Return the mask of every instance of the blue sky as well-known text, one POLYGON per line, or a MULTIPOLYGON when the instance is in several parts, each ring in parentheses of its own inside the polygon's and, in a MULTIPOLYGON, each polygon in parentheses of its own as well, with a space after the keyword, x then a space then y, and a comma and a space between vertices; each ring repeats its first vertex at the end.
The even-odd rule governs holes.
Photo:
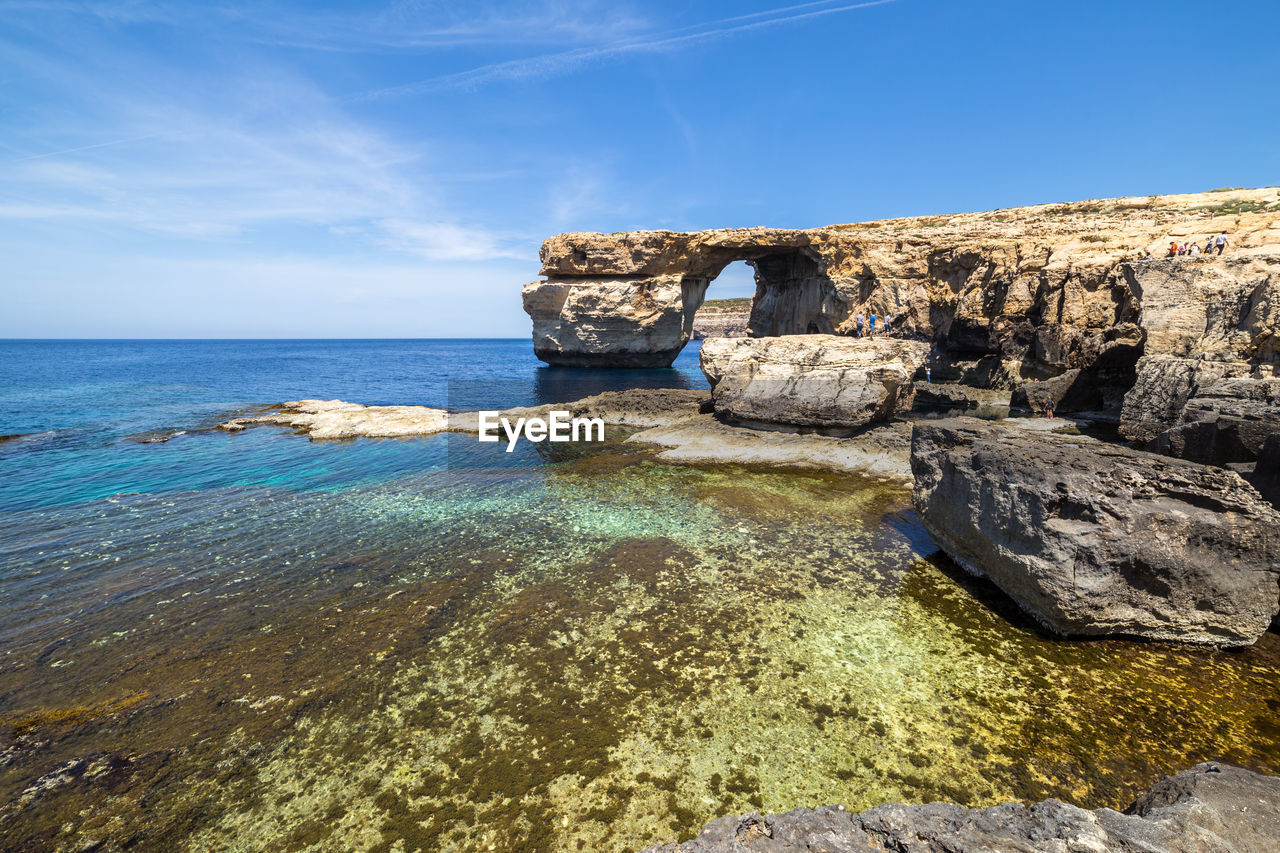
MULTIPOLYGON (((559 231, 768 225, 794 227, 1075 199, 1280 184, 1280 4, 1272 2, 847 2, 493 3, 80 2, 0 0, 0 167, 1 337, 343 337, 526 336, 518 289, 536 276, 540 240, 559 231)), ((742 278, 713 285, 712 296, 742 293, 742 278)))

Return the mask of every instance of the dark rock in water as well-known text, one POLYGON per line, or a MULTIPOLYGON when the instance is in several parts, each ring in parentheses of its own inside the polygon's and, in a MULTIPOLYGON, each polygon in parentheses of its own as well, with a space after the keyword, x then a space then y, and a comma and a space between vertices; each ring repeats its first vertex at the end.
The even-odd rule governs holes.
POLYGON ((1158 435, 1150 445, 1149 450, 1206 464, 1221 465, 1255 460, 1269 436, 1280 433, 1280 379, 1231 378, 1217 381, 1200 388, 1186 403, 1176 425, 1158 435))
POLYGON ((694 841, 653 847, 645 853, 792 853, 878 851, 901 853, 1180 853, 1273 853, 1280 848, 1280 780, 1224 764, 1204 763, 1158 782, 1124 813, 1105 808, 1089 811, 1052 799, 1029 806, 1013 802, 979 810, 941 803, 918 805, 884 805, 856 815, 838 806, 796 810, 775 816, 726 817, 710 823, 694 841))
POLYGON ((988 577, 1050 630, 1063 635, 1130 635, 1149 639, 1233 646, 1252 644, 1267 628, 1280 605, 1280 514, 1236 473, 1068 435, 1025 430, 965 418, 914 424, 912 442, 913 499, 922 523, 942 549, 968 571, 988 577))

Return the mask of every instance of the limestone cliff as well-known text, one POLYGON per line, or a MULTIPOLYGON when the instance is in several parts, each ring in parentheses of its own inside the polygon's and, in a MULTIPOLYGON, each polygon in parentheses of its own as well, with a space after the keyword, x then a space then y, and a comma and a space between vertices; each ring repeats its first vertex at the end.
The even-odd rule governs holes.
POLYGON ((755 228, 695 232, 643 231, 614 234, 572 233, 548 238, 541 250, 543 280, 524 287, 524 304, 533 321, 534 352, 552 365, 666 366, 688 341, 709 283, 731 262, 744 259, 755 268, 757 287, 748 318, 752 336, 815 333, 851 334, 858 313, 892 318, 895 334, 932 342, 934 380, 1003 388, 1082 370, 1078 406, 1120 410, 1120 396, 1132 384, 1137 359, 1148 351, 1184 357, 1193 353, 1255 365, 1276 363, 1280 316, 1276 272, 1280 267, 1280 188, 1122 198, 949 215, 896 219, 802 230, 755 228), (1200 243, 1225 229, 1230 242, 1224 255, 1164 258, 1170 241, 1200 243))
POLYGON ((737 299, 707 300, 699 307, 694 318, 691 337, 695 340, 725 337, 747 337, 752 300, 748 298, 735 298, 737 299))

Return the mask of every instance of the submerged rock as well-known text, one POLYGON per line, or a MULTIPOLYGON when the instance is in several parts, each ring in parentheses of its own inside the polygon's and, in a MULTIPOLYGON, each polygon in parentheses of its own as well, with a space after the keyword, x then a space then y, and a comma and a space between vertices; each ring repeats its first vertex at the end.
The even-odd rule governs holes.
POLYGON ((1049 629, 1061 635, 1129 635, 1152 639, 1231 646, 1252 644, 1268 627, 1280 604, 1280 514, 1236 473, 1068 435, 1012 429, 968 418, 915 424, 912 439, 913 498, 922 523, 945 552, 970 572, 987 577, 1049 629))
POLYGON ((713 389, 712 396, 716 414, 739 423, 834 429, 850 429, 888 420, 899 409, 910 408, 914 392, 911 378, 927 358, 929 347, 926 343, 888 338, 859 339, 830 335, 796 335, 774 338, 726 339, 709 340, 703 345, 699 362, 713 389))
POLYGON ((984 809, 970 809, 951 804, 885 805, 855 815, 838 806, 796 810, 767 817, 756 814, 722 818, 708 825, 698 838, 685 843, 654 846, 645 853, 744 853, 749 850, 782 853, 893 851, 897 853, 1037 853, 1078 851, 1092 853, 1266 853, 1280 849, 1280 780, 1226 764, 1205 763, 1159 781, 1124 813, 1105 808, 1090 811, 1052 799, 1031 805, 1008 803, 984 809))

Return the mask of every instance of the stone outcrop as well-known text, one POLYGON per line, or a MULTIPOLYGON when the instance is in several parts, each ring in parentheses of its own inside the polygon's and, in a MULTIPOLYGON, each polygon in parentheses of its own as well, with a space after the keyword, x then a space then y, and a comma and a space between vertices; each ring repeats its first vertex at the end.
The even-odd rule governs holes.
POLYGON ((1069 435, 1030 432, 970 419, 915 423, 912 440, 913 499, 922 523, 945 553, 971 573, 986 576, 1053 633, 1078 636, 1122 635, 1225 646, 1251 645, 1268 627, 1280 604, 1280 514, 1236 473, 1069 435))
MULTIPOLYGON (((446 432, 478 432, 478 412, 457 412, 422 406, 369 406, 335 400, 303 400, 283 403, 266 414, 236 418, 219 425, 218 429, 237 432, 254 425, 273 425, 290 427, 315 439, 324 439, 428 436, 446 432)), ((626 391, 611 391, 569 402, 530 407, 505 408, 499 414, 511 418, 546 417, 552 409, 568 411, 571 417, 598 417, 608 424, 646 428, 673 425, 699 414, 708 395, 703 391, 678 389, 631 389, 626 391)))
POLYGON ((1138 323, 1144 334, 1143 356, 1136 366, 1134 384, 1124 397, 1120 434, 1144 445, 1182 421, 1185 406, 1204 387, 1221 379, 1270 374, 1277 362, 1280 320, 1280 257, 1261 252, 1228 258, 1213 257, 1185 258, 1128 265, 1125 276, 1139 305, 1138 323))
POLYGON ((927 343, 887 338, 859 339, 830 335, 795 335, 786 337, 708 340, 700 350, 701 368, 711 384, 715 414, 735 423, 847 430, 887 420, 899 409, 910 409, 914 392, 912 379, 929 353, 927 343))
POLYGON ((861 475, 908 484, 911 480, 910 457, 910 425, 904 422, 895 421, 862 430, 851 436, 833 436, 817 434, 798 434, 741 427, 724 423, 708 413, 669 425, 640 431, 629 437, 627 441, 662 447, 656 458, 669 463, 720 464, 724 463, 805 468, 861 475))
POLYGON ((692 336, 694 340, 721 337, 749 337, 748 327, 750 318, 750 299, 706 300, 697 311, 694 318, 692 336))
POLYGON ((722 818, 707 826, 696 840, 653 847, 646 853, 808 853, 844 853, 886 851, 897 853, 1085 853, 1270 853, 1280 848, 1280 780, 1221 763, 1205 763, 1159 781, 1123 813, 1106 808, 1090 811, 1052 799, 1029 806, 1013 802, 984 809, 970 809, 948 804, 884 805, 855 815, 838 806, 797 810, 767 817, 756 814, 722 818))
POLYGON ((1246 363, 1238 361, 1216 361, 1167 355, 1143 356, 1137 367, 1135 381, 1124 400, 1119 430, 1122 436, 1144 445, 1177 423, 1188 402, 1201 388, 1225 378, 1247 375, 1250 369, 1246 363))
POLYGON ((533 321, 535 352, 548 363, 622 366, 668 364, 692 333, 695 315, 713 279, 732 261, 745 260, 756 268, 756 288, 747 325, 752 336, 852 333, 858 313, 892 318, 896 334, 930 342, 935 347, 934 380, 1006 388, 1079 369, 1082 408, 1119 413, 1120 397, 1132 382, 1135 361, 1143 354, 1185 355, 1208 350, 1256 364, 1276 361, 1275 270, 1280 263, 1280 190, 1270 189, 1112 199, 975 213, 901 219, 801 230, 754 228, 695 232, 643 231, 612 234, 571 233, 552 237, 542 245, 542 280, 525 286, 523 302, 533 321), (1223 229, 1232 239, 1227 254, 1138 261, 1145 252, 1161 255, 1171 239, 1203 239, 1223 229))
POLYGON ((1159 434, 1149 445, 1153 451, 1206 464, 1221 465, 1256 461, 1268 437, 1280 434, 1280 379, 1235 378, 1216 381, 1202 387, 1186 402, 1175 425, 1159 434))

